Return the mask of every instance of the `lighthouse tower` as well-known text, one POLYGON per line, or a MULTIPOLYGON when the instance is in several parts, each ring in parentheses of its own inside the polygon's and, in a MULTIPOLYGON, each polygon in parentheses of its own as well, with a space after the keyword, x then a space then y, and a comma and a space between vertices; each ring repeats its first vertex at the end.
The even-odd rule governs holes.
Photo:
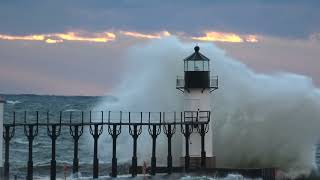
MULTIPOLYGON (((212 109, 210 97, 212 91, 218 88, 218 77, 210 77, 210 68, 209 59, 198 51, 200 51, 199 45, 194 48, 195 52, 186 58, 184 60, 184 77, 177 77, 177 89, 181 90, 184 94, 184 121, 206 121, 210 120, 210 113, 212 109)), ((194 126, 192 130, 189 140, 189 146, 190 166, 200 167, 201 159, 201 137, 199 131, 199 126, 194 126)), ((212 121, 209 121, 208 127, 208 131, 205 135, 204 147, 205 151, 206 160, 206 167, 215 167, 215 158, 213 154, 213 134, 212 121)), ((186 151, 186 147, 184 144, 181 157, 185 157, 186 151)), ((184 164, 183 158, 181 158, 181 165, 185 165, 184 164)))

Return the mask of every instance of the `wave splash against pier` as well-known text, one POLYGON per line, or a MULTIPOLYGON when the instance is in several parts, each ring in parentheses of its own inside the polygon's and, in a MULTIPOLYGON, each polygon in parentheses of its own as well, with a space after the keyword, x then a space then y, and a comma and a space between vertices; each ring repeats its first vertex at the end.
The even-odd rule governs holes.
MULTIPOLYGON (((213 117, 214 139, 214 153, 217 158, 217 167, 247 167, 276 167, 293 176, 301 174, 308 174, 314 166, 314 146, 317 142, 319 136, 320 116, 320 90, 316 88, 309 77, 290 73, 282 72, 270 74, 263 74, 257 73, 242 63, 226 55, 225 51, 210 43, 200 43, 201 51, 211 59, 211 75, 219 75, 219 89, 213 93, 211 97, 213 117)), ((174 36, 163 39, 151 41, 143 45, 136 45, 127 52, 127 59, 121 84, 111 93, 120 100, 112 103, 105 101, 95 108, 99 109, 142 111, 182 111, 182 94, 175 87, 176 76, 183 74, 183 59, 186 54, 192 53, 194 43, 181 42, 174 36)), ((139 137, 140 145, 138 149, 140 163, 144 161, 149 162, 151 140, 148 134, 143 134, 139 137)), ((131 144, 131 140, 125 136, 120 137, 119 156, 125 161, 131 159, 131 152, 126 151, 131 144)), ((166 164, 166 143, 159 141, 161 147, 157 152, 159 164, 166 164)), ((181 155, 181 137, 174 137, 175 144, 176 162, 181 155)), ((111 142, 105 142, 105 146, 111 142)))

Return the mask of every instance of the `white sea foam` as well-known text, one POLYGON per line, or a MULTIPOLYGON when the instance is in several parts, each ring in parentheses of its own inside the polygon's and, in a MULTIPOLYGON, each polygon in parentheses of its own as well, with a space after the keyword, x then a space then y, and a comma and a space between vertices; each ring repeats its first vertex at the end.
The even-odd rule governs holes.
POLYGON ((6 100, 6 103, 14 105, 20 103, 21 103, 21 102, 17 100, 13 101, 15 100, 6 100))
MULTIPOLYGON (((276 167, 294 176, 309 173, 313 167, 314 161, 313 147, 319 136, 320 118, 320 91, 313 84, 311 78, 300 75, 283 72, 271 74, 258 74, 240 62, 226 55, 223 50, 210 43, 200 43, 200 52, 211 59, 211 75, 219 75, 219 89, 213 93, 211 97, 213 106, 214 134, 214 154, 216 155, 218 167, 276 167)), ((134 111, 182 111, 182 93, 175 89, 176 75, 183 75, 183 59, 193 52, 193 43, 182 42, 173 37, 164 39, 151 41, 146 44, 133 47, 127 53, 126 73, 124 73, 122 82, 114 91, 113 95, 120 100, 116 103, 109 104, 106 102, 96 107, 103 109, 134 111)), ((127 132, 122 132, 119 141, 121 145, 118 152, 118 158, 131 159, 131 140, 127 132)), ((139 139, 139 160, 150 161, 150 136, 145 132, 139 139)), ((166 159, 166 142, 163 136, 158 140, 158 147, 161 146, 157 153, 159 163, 164 163, 166 159)), ((176 160, 181 156, 181 138, 176 136, 174 140, 175 147, 174 151, 176 160)))
POLYGON ((75 109, 67 109, 63 111, 68 112, 76 112, 81 110, 75 109))
MULTIPOLYGON (((182 180, 262 180, 259 178, 254 179, 250 178, 246 178, 240 175, 234 174, 230 174, 226 177, 220 177, 200 176, 184 176, 178 179, 182 180)), ((136 180, 143 179, 148 179, 152 177, 151 176, 147 174, 148 175, 140 175, 140 173, 137 177, 133 178, 132 177, 132 175, 128 174, 126 175, 119 175, 118 174, 117 179, 136 179, 136 180)), ((156 175, 158 176, 153 176, 152 179, 156 179, 154 180, 161 179, 170 179, 172 178, 177 179, 179 178, 177 177, 172 177, 165 175, 165 177, 164 177, 161 175, 156 175)), ((67 178, 74 179, 84 179, 82 180, 91 179, 93 178, 89 177, 84 177, 80 175, 80 176, 76 178, 72 178, 72 176, 71 176, 67 178)), ((110 179, 110 176, 102 176, 97 179, 110 179)))
POLYGON ((246 178, 241 175, 237 174, 231 174, 227 175, 228 176, 221 178, 223 177, 218 177, 202 176, 186 176, 179 179, 181 180, 261 180, 261 178, 254 178, 256 179, 250 178, 246 178))

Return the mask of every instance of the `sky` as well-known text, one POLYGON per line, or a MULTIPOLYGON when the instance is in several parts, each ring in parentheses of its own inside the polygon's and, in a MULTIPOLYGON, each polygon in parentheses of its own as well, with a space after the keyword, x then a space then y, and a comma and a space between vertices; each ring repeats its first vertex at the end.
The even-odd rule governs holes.
POLYGON ((175 36, 184 41, 214 43, 219 47, 225 50, 228 55, 244 63, 256 71, 263 73, 291 72, 311 77, 316 86, 320 87, 320 22, 320 1, 314 0, 306 0, 302 1, 294 0, 226 0, 222 1, 214 0, 164 0, 160 1, 152 0, 125 0, 109 1, 93 0, 89 1, 81 0, 54 0, 31 0, 27 1, 13 0, 1 0, 0 5, 0 93, 22 94, 89 95, 103 95, 111 93, 113 88, 118 85, 121 80, 121 71, 126 61, 123 53, 129 48, 137 44, 142 44, 153 39, 160 39, 169 36, 175 36))

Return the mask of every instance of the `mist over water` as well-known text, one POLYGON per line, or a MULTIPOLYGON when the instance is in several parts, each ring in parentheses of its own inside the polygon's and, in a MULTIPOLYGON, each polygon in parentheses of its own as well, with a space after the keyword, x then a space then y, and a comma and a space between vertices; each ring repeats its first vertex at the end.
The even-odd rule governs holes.
MULTIPOLYGON (((241 168, 254 167, 276 167, 294 176, 300 174, 309 173, 314 166, 314 146, 319 138, 320 116, 320 91, 313 84, 311 79, 300 75, 282 72, 271 74, 258 74, 240 62, 230 57, 226 56, 224 51, 211 43, 200 43, 200 52, 210 59, 211 75, 219 75, 219 89, 213 92, 211 97, 214 135, 213 140, 213 147, 217 162, 217 167, 237 167, 241 168)), ((120 101, 113 103, 106 102, 99 105, 96 109, 105 109, 119 111, 165 111, 183 111, 183 93, 175 89, 176 75, 183 75, 183 59, 193 52, 194 43, 181 42, 173 36, 159 40, 153 40, 143 45, 136 45, 127 52, 127 62, 121 83, 111 94, 117 97, 120 101)), ((150 161, 151 153, 151 139, 145 128, 144 133, 139 138, 138 143, 139 161, 150 161)), ((120 161, 130 160, 132 155, 132 140, 126 131, 119 136, 120 145, 118 155, 120 161)), ((166 138, 162 135, 158 140, 157 159, 159 164, 166 164, 166 138)), ((174 137, 174 150, 176 161, 181 155, 181 139, 179 131, 174 137)))

